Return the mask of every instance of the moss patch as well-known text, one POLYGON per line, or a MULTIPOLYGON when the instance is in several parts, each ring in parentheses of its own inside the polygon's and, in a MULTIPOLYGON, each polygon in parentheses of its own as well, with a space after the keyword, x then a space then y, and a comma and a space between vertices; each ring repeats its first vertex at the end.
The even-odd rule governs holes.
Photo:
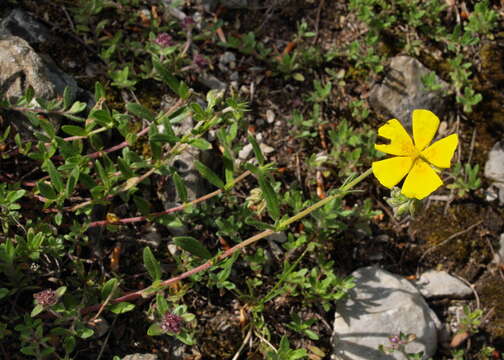
POLYGON ((479 294, 481 302, 481 305, 485 312, 485 314, 493 309, 494 313, 488 324, 485 325, 486 330, 494 337, 496 341, 502 342, 504 345, 504 301, 501 300, 504 298, 504 280, 500 277, 498 273, 494 274, 488 273, 480 279, 476 288, 479 294))
POLYGON ((434 267, 441 263, 449 270, 462 271, 470 259, 478 263, 487 261, 491 255, 485 240, 481 237, 480 230, 486 225, 486 221, 490 215, 487 210, 482 211, 481 205, 460 203, 451 205, 445 215, 444 211, 444 203, 436 203, 423 211, 421 215, 412 222, 409 233, 421 244, 418 255, 422 256, 427 250, 430 254, 424 258, 425 265, 434 267), (481 221, 481 224, 466 232, 462 231, 481 221), (446 240, 458 233, 462 234, 446 240))

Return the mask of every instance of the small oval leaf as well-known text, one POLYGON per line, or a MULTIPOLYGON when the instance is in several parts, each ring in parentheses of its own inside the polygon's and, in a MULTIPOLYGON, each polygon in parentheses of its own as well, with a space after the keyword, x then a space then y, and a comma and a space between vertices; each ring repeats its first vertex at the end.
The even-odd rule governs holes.
POLYGON ((210 251, 200 242, 193 237, 185 236, 180 236, 173 239, 176 245, 194 255, 202 258, 207 260, 212 258, 210 251))
POLYGON ((199 161, 197 159, 194 163, 199 173, 208 181, 217 187, 222 188, 225 186, 224 182, 209 168, 199 161))
POLYGON ((161 278, 161 268, 159 263, 155 258, 150 248, 149 247, 145 247, 143 253, 143 259, 144 265, 148 272, 150 276, 153 280, 160 280, 161 278))

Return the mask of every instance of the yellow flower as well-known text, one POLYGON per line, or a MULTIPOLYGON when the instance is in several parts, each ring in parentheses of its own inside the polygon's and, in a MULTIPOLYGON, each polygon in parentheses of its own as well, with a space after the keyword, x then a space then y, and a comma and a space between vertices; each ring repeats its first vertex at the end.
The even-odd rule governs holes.
POLYGON ((412 114, 413 136, 414 142, 399 121, 395 119, 390 120, 378 129, 378 135, 390 140, 390 144, 375 144, 375 149, 385 153, 398 156, 372 163, 372 171, 381 184, 388 188, 394 187, 406 176, 401 193, 410 198, 423 199, 441 186, 443 182, 437 174, 436 168, 449 168, 451 160, 458 144, 458 136, 454 133, 428 146, 434 137, 439 125, 439 119, 432 111, 416 109, 412 114))

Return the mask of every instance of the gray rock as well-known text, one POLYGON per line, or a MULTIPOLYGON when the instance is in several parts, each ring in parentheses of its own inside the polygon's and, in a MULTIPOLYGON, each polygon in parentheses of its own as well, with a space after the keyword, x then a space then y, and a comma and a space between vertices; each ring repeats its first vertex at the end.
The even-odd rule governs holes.
POLYGON ((239 151, 238 155, 239 159, 245 160, 248 159, 251 154, 253 150, 253 147, 251 143, 247 144, 239 151))
POLYGON ((137 353, 133 354, 127 355, 122 358, 122 360, 157 360, 160 358, 155 354, 144 354, 137 353))
POLYGON ((274 112, 270 109, 269 108, 266 112, 266 117, 267 123, 271 124, 275 122, 275 118, 276 116, 274 112))
MULTIPOLYGON (((196 159, 215 171, 218 164, 212 151, 203 151, 189 145, 182 153, 174 157, 170 165, 176 170, 186 185, 187 195, 188 202, 202 196, 210 191, 211 188, 209 184, 199 173, 195 165, 196 159)), ((165 207, 169 208, 174 206, 180 202, 175 186, 171 178, 167 178, 163 202, 165 207)), ((189 115, 179 124, 173 124, 173 130, 177 136, 182 136, 190 132, 193 128, 193 120, 189 115)))
MULTIPOLYGON (((374 85, 371 90, 369 100, 370 104, 376 111, 381 112, 388 117, 393 117, 403 122, 406 127, 411 127, 411 112, 415 109, 427 109, 432 111, 441 118, 446 114, 448 97, 444 96, 443 90, 433 91, 429 91, 425 89, 421 79, 431 71, 414 58, 406 56, 397 56, 391 59, 390 68, 383 81, 374 85)), ((445 87, 449 86, 444 81, 438 78, 437 81, 445 87)))
POLYGON ((333 352, 331 359, 336 360, 376 360, 407 359, 404 355, 398 352, 388 355, 384 354, 378 350, 380 345, 390 346, 389 336, 394 336, 400 333, 416 335, 416 339, 406 345, 406 352, 411 353, 424 352, 424 360, 433 355, 437 347, 437 329, 441 326, 439 321, 416 288, 406 280, 376 267, 367 267, 359 269, 352 274, 356 282, 356 286, 349 292, 348 296, 338 307, 335 318, 332 338, 333 352))
POLYGON ((204 76, 200 76, 199 80, 202 84, 210 89, 221 90, 225 90, 227 87, 227 83, 223 82, 214 76, 212 75, 208 75, 204 76))
POLYGON ((488 159, 485 165, 484 173, 485 177, 498 182, 504 183, 504 142, 497 142, 492 148, 488 155, 488 159))
POLYGON ((236 57, 234 53, 227 51, 226 50, 219 58, 219 62, 218 66, 220 70, 224 72, 228 72, 230 68, 231 69, 234 69, 236 66, 236 57))
POLYGON ((485 199, 487 202, 491 202, 496 200, 499 199, 499 187, 497 187, 495 183, 491 185, 485 190, 485 199))
POLYGON ((441 297, 454 298, 465 298, 473 295, 472 289, 463 282, 444 271, 439 271, 431 270, 422 274, 418 280, 413 281, 414 284, 425 298, 437 298, 441 297))
POLYGON ((464 318, 464 306, 467 306, 467 304, 460 303, 454 304, 450 306, 446 309, 447 321, 446 326, 448 331, 453 334, 457 333, 461 328, 461 322, 460 320, 464 318))
POLYGON ((157 249, 160 245, 162 241, 162 237, 161 235, 154 225, 149 225, 151 226, 148 226, 146 230, 147 230, 145 234, 142 235, 138 241, 141 243, 144 243, 148 245, 153 248, 157 249))
MULTIPOLYGON (((59 96, 62 96, 66 87, 68 87, 72 96, 73 100, 80 98, 92 106, 92 100, 85 92, 78 87, 74 79, 60 70, 50 58, 43 58, 37 54, 25 40, 16 36, 7 36, 0 39, 0 93, 4 94, 8 100, 14 103, 22 96, 30 86, 34 89, 35 97, 47 100, 52 100, 59 96)), ((16 112, 10 112, 9 119, 11 122, 24 137, 31 137, 33 130, 29 121, 22 115, 16 112)), ((50 116, 50 120, 56 128, 59 128, 60 118, 57 116, 50 116)), ((32 105, 39 106, 34 99, 32 105)))
POLYGON ((503 232, 500 236, 499 243, 499 248, 495 254, 492 262, 496 264, 504 264, 504 234, 503 232))
POLYGON ((504 142, 496 142, 489 153, 487 162, 485 164, 484 173, 485 177, 495 181, 487 190, 487 195, 486 197, 487 201, 492 201, 498 198, 500 205, 504 205, 504 142))
POLYGON ((266 144, 262 143, 260 143, 259 146, 262 152, 267 155, 275 151, 276 150, 272 147, 266 144))
POLYGON ((0 22, 0 36, 17 36, 23 39, 32 45, 48 42, 51 38, 50 29, 42 23, 34 19, 27 13, 19 9, 14 9, 0 22))
POLYGON ((53 99, 57 96, 63 94, 64 89, 68 86, 76 94, 78 87, 74 79, 63 72, 50 60, 44 59, 37 54, 26 41, 19 37, 13 36, 0 38, 0 67, 2 70, 0 73, 0 92, 4 93, 11 101, 16 101, 24 92, 29 86, 33 87, 36 96, 48 100, 53 99))
POLYGON ((231 82, 233 87, 237 89, 238 89, 238 85, 239 75, 238 71, 234 71, 229 75, 229 79, 231 82))
POLYGON ((276 232, 266 237, 267 240, 272 241, 283 244, 286 240, 287 242, 287 235, 284 233, 286 232, 276 232))

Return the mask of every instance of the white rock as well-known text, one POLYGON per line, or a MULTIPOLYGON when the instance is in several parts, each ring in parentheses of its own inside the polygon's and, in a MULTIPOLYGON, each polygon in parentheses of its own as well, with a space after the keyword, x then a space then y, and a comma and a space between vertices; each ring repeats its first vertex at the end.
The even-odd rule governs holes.
POLYGON ((497 252, 495 253, 494 258, 492 262, 498 264, 504 264, 504 233, 500 235, 499 246, 499 248, 497 252))
MULTIPOLYGON (((372 86, 369 96, 369 103, 374 109, 387 115, 399 119, 408 129, 411 125, 411 113, 413 109, 428 109, 444 120, 447 107, 449 101, 449 97, 443 94, 443 90, 431 91, 425 88, 422 81, 423 77, 432 71, 427 68, 420 62, 412 57, 400 55, 393 57, 390 61, 389 69, 386 73, 383 81, 377 83, 372 86)), ((446 89, 448 84, 436 76, 436 82, 446 89)))
POLYGON ((497 142, 492 148, 488 156, 488 160, 485 165, 484 176, 495 181, 504 183, 504 144, 501 142, 497 142))
POLYGON ((416 339, 406 345, 406 352, 411 353, 424 352, 424 360, 435 353, 437 345, 437 329, 441 327, 439 321, 416 288, 406 280, 376 267, 366 267, 355 271, 352 275, 355 279, 356 285, 349 293, 347 297, 338 307, 334 323, 334 331, 331 340, 333 347, 332 360, 407 360, 403 353, 384 354, 378 350, 380 345, 390 346, 389 336, 394 336, 400 333, 416 335, 416 339))
POLYGON ((259 146, 261 150, 264 154, 269 154, 273 152, 274 152, 275 149, 272 147, 263 143, 262 142, 259 146))
POLYGON ((275 114, 272 110, 268 109, 266 112, 266 118, 268 123, 271 124, 275 121, 275 114))
POLYGON ((465 298, 471 296, 473 293, 472 289, 463 282, 444 271, 440 271, 430 270, 421 275, 418 280, 413 281, 413 283, 425 298, 437 298, 441 297, 456 298, 465 298))
POLYGON ((245 160, 248 159, 253 150, 253 147, 251 143, 247 144, 239 151, 238 155, 239 159, 245 160))

